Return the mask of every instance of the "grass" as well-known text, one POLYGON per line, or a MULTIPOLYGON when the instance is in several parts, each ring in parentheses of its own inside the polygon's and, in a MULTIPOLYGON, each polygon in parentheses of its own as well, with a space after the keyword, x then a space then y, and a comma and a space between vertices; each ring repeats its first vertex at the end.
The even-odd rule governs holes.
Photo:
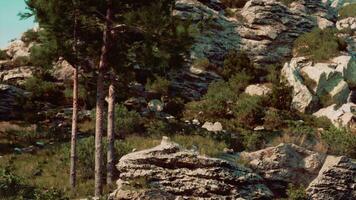
MULTIPOLYGON (((92 172, 91 169, 83 170, 83 167, 90 168, 93 166, 87 166, 93 162, 84 162, 83 159, 88 160, 92 160, 88 157, 93 157, 91 149, 94 149, 94 145, 90 146, 90 142, 85 142, 81 139, 78 143, 78 151, 78 156, 83 158, 78 159, 78 171, 77 180, 78 184, 75 195, 70 192, 69 183, 69 150, 68 152, 69 143, 57 144, 50 146, 46 149, 39 150, 31 154, 27 153, 19 154, 7 154, 0 158, 0 169, 4 169, 10 166, 16 176, 22 177, 26 185, 38 188, 55 188, 62 192, 67 196, 71 198, 78 198, 89 197, 93 195, 94 181, 92 176, 88 176, 87 172, 92 172), (80 148, 79 149, 80 143, 84 144, 86 147, 80 148)), ((197 147, 200 153, 213 156, 219 155, 227 145, 222 142, 219 142, 207 137, 197 135, 193 136, 189 135, 174 135, 171 139, 186 148, 192 148, 193 145, 197 147)), ((130 152, 134 149, 137 151, 150 148, 159 145, 161 141, 161 137, 157 136, 153 137, 134 136, 130 136, 123 140, 117 141, 116 147, 118 151, 119 157, 130 152)), ((107 186, 104 193, 109 193, 110 187, 112 186, 107 186)), ((85 138, 85 140, 90 138, 85 138)))

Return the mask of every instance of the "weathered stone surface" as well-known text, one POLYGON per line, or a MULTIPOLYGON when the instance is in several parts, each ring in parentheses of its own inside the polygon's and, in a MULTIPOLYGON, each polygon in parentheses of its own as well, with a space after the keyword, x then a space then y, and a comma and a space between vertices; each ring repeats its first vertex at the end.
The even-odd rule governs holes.
POLYGON ((337 21, 336 26, 337 29, 339 30, 346 29, 355 30, 356 28, 356 17, 350 17, 337 21))
POLYGON ((290 7, 284 5, 280 2, 275 0, 249 0, 242 10, 241 15, 245 21, 242 26, 239 27, 238 31, 241 37, 241 48, 247 52, 256 63, 264 64, 269 63, 276 63, 290 56, 293 41, 300 35, 311 30, 314 27, 318 26, 318 22, 323 28, 331 25, 334 17, 329 11, 327 7, 320 1, 315 0, 299 1, 294 2, 290 7), (312 20, 315 16, 318 20, 312 20))
POLYGON ((223 130, 222 124, 219 122, 212 123, 210 122, 205 122, 202 127, 203 128, 211 132, 219 132, 223 130))
POLYGON ((311 64, 306 58, 302 57, 297 57, 299 58, 293 58, 289 63, 285 63, 285 64, 281 72, 282 77, 286 80, 289 85, 293 87, 293 91, 292 108, 293 108, 301 112, 307 112, 315 107, 315 105, 317 102, 317 97, 310 92, 308 88, 304 83, 303 77, 299 74, 300 70, 303 66, 307 66, 311 64))
POLYGON ((353 114, 356 110, 356 104, 352 103, 348 103, 341 106, 338 106, 335 104, 325 108, 323 108, 313 114, 314 115, 318 117, 327 117, 335 126, 340 127, 351 127, 355 122, 356 124, 356 116, 353 114))
POLYGON ((12 60, 16 60, 19 57, 27 57, 30 55, 29 48, 30 50, 30 45, 28 45, 24 42, 21 40, 16 40, 14 41, 13 41, 4 49, 8 55, 12 60))
POLYGON ((162 112, 164 108, 164 104, 159 100, 158 99, 154 99, 148 102, 148 109, 154 112, 162 112))
POLYGON ((239 166, 234 165, 224 160, 202 156, 196 152, 182 149, 178 144, 171 142, 168 138, 164 137, 160 145, 153 148, 128 154, 121 158, 117 167, 120 173, 120 178, 118 182, 118 189, 111 195, 113 200, 126 199, 139 199, 146 191, 159 190, 166 193, 159 198, 146 198, 149 199, 188 199, 264 199, 271 199, 272 195, 270 191, 266 186, 262 184, 262 179, 259 175, 252 173, 249 169, 239 166), (136 185, 141 185, 140 189, 134 189, 136 185), (129 197, 126 195, 130 193, 129 197))
POLYGON ((351 159, 344 157, 340 157, 328 156, 325 161, 325 162, 316 179, 311 182, 307 189, 307 193, 311 199, 316 200, 352 200, 356 199, 356 163, 352 162, 351 159))
POLYGON ((259 96, 263 96, 267 95, 271 93, 272 89, 267 86, 264 84, 253 84, 255 85, 250 85, 246 87, 245 92, 246 93, 253 96, 254 95, 259 96))
POLYGON ((0 71, 0 81, 8 83, 12 83, 19 84, 25 79, 33 76, 35 69, 34 67, 28 66, 19 66, 21 67, 16 67, 8 70, 4 70, 0 71))
POLYGON ((267 182, 268 187, 272 190, 277 193, 284 190, 288 183, 299 184, 308 184, 316 177, 325 159, 326 155, 311 151, 293 144, 285 144, 283 143, 275 147, 271 147, 254 152, 244 152, 240 154, 243 159, 248 161, 250 167, 258 172, 267 182))
POLYGON ((74 67, 65 60, 62 58, 61 57, 53 67, 52 73, 53 77, 54 77, 58 80, 63 81, 69 81, 73 80, 74 72, 74 67))
POLYGON ((25 91, 23 90, 10 85, 0 84, 0 119, 3 120, 15 119, 19 117, 21 110, 21 109, 23 102, 27 95, 25 91))
POLYGON ((356 70, 355 59, 351 56, 343 55, 330 59, 329 61, 321 63, 313 63, 306 58, 302 57, 296 57, 291 59, 291 61, 285 64, 282 70, 282 76, 293 89, 293 94, 292 107, 301 112, 315 112, 318 108, 317 104, 325 103, 322 105, 329 104, 334 104, 341 105, 347 102, 351 91, 350 90, 353 86, 356 70))

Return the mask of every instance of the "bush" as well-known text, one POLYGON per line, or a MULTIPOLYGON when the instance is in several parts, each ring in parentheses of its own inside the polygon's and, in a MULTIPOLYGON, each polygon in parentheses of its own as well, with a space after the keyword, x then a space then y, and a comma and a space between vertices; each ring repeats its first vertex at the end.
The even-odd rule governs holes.
POLYGON ((246 5, 247 0, 222 0, 221 3, 227 7, 234 8, 240 8, 244 7, 245 3, 246 5))
POLYGON ((345 6, 341 8, 340 9, 338 13, 339 13, 339 19, 342 19, 350 17, 356 17, 356 3, 352 3, 350 4, 345 6))
POLYGON ((284 85, 285 84, 280 83, 277 83, 273 84, 271 93, 269 95, 268 105, 275 108, 282 110, 290 110, 293 97, 293 91, 292 87, 284 85))
POLYGON ((147 84, 146 85, 146 89, 150 91, 153 91, 162 95, 168 95, 170 84, 171 84, 170 81, 165 78, 157 76, 156 76, 154 81, 148 80, 147 84))
POLYGON ((228 79, 232 76, 239 73, 244 73, 253 77, 256 75, 256 70, 253 65, 253 64, 249 58, 246 53, 242 52, 232 51, 230 51, 226 56, 224 60, 223 68, 220 74, 226 79, 228 79))
POLYGON ((2 50, 0 50, 0 60, 4 60, 8 59, 8 55, 7 55, 6 51, 2 50))
POLYGON ((338 55, 340 50, 344 50, 345 46, 345 41, 344 41, 336 36, 336 29, 328 28, 323 30, 316 28, 310 32, 302 35, 294 41, 294 50, 297 56, 305 56, 311 59, 316 62, 320 61, 324 61, 338 55))
POLYGON ((122 133, 125 135, 139 131, 140 131, 142 124, 142 119, 140 115, 140 114, 135 111, 129 111, 124 105, 120 104, 121 105, 117 105, 115 111, 115 120, 116 118, 115 125, 116 129, 121 135, 122 133))
POLYGON ((36 31, 32 29, 30 29, 25 32, 23 34, 21 38, 21 40, 27 44, 31 43, 32 42, 39 42, 39 33, 36 31))
POLYGON ((251 96, 243 94, 241 94, 238 101, 236 104, 233 109, 234 115, 237 121, 241 126, 249 128, 253 128, 256 124, 260 124, 264 115, 263 98, 258 96, 251 96))
POLYGON ((9 196, 17 195, 23 186, 23 179, 20 177, 14 174, 9 168, 4 168, 6 169, 0 169, 0 196, 4 197, 9 196))
POLYGON ((324 142, 328 145, 328 152, 332 154, 342 155, 346 155, 352 157, 352 158, 356 158, 356 135, 345 129, 341 129, 334 127, 333 127, 329 129, 323 132, 322 131, 321 137, 324 142))
POLYGON ((159 120, 154 120, 152 121, 151 121, 147 124, 145 124, 146 131, 149 136, 156 136, 168 135, 172 133, 172 130, 170 126, 167 122, 159 120))
POLYGON ((279 111, 279 110, 272 108, 271 108, 266 111, 264 119, 264 127, 267 129, 272 130, 276 130, 280 128, 284 125, 284 121, 283 117, 279 111))
POLYGON ((264 144, 265 142, 262 134, 258 132, 247 130, 242 129, 240 135, 241 133, 242 140, 242 144, 244 148, 244 150, 251 151, 255 151, 259 149, 264 148, 264 144))
POLYGON ((37 77, 33 77, 26 79, 26 80, 23 85, 26 91, 31 92, 31 99, 34 100, 47 101, 56 104, 64 103, 62 102, 63 98, 63 92, 62 92, 60 87, 57 85, 55 83, 43 80, 37 77))
POLYGON ((306 195, 305 188, 302 186, 297 186, 290 184, 288 187, 287 191, 287 195, 289 200, 307 200, 308 198, 307 193, 306 195))

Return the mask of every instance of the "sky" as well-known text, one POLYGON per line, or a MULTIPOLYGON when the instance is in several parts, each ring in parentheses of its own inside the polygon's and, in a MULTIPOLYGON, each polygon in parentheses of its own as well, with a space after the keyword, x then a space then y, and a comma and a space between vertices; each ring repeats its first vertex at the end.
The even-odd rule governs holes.
POLYGON ((18 13, 26 11, 26 5, 24 1, 25 0, 0 0, 0 48, 2 48, 6 47, 8 42, 13 39, 15 38, 19 38, 23 32, 35 26, 35 24, 33 18, 25 20, 20 20, 18 13))

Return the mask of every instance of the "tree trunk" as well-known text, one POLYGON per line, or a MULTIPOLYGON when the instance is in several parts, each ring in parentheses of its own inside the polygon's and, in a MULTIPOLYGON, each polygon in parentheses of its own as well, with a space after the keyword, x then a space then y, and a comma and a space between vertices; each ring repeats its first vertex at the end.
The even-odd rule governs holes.
MULTIPOLYGON (((77 156, 76 152, 77 138, 77 132, 78 110, 78 69, 77 62, 75 62, 74 72, 73 77, 73 104, 72 123, 71 138, 71 142, 70 163, 70 187, 73 192, 76 186, 76 168, 77 156)), ((73 51, 76 56, 75 60, 76 58, 77 60, 77 46, 76 48, 77 40, 77 16, 78 10, 75 11, 74 24, 73 34, 74 40, 73 51)), ((74 4, 75 6, 75 2, 73 2, 74 4)))
POLYGON ((95 142, 95 197, 98 198, 102 195, 103 184, 102 175, 103 164, 102 153, 102 148, 103 126, 103 122, 104 100, 104 74, 108 66, 108 55, 110 43, 110 35, 112 23, 112 0, 107 0, 107 11, 106 16, 105 29, 103 33, 103 43, 99 67, 98 71, 97 84, 96 110, 96 119, 95 142))
POLYGON ((73 84, 73 105, 72 124, 71 143, 70 165, 70 186, 73 191, 76 186, 76 167, 77 157, 76 153, 77 135, 77 128, 78 108, 78 67, 75 67, 74 71, 73 84))
POLYGON ((115 90, 114 81, 112 78, 109 88, 108 110, 107 139, 108 144, 107 159, 107 184, 111 184, 115 181, 113 179, 114 173, 113 175, 114 167, 114 151, 115 131, 115 120, 114 122, 115 116, 114 117, 115 109, 115 90))

